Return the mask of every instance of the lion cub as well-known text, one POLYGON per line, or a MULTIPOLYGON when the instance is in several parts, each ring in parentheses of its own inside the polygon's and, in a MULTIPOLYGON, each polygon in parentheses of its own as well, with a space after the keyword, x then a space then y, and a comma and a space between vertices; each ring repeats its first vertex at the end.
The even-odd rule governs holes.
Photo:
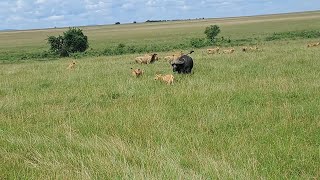
POLYGON ((153 79, 158 80, 159 80, 168 84, 168 85, 173 84, 174 78, 175 77, 171 74, 166 75, 156 74, 156 77, 153 79))
POLYGON ((76 62, 74 60, 68 65, 67 69, 71 69, 69 70, 75 69, 76 62))
POLYGON ((236 51, 234 50, 236 49, 233 48, 229 49, 223 50, 223 53, 228 54, 230 54, 236 51))
POLYGON ((207 49, 207 53, 210 54, 214 54, 219 53, 220 49, 220 47, 215 47, 217 48, 213 48, 207 49))
POLYGON ((316 42, 318 43, 311 43, 306 46, 308 47, 315 47, 320 45, 320 42, 316 42))
POLYGON ((142 76, 141 75, 145 72, 143 70, 139 69, 135 69, 131 68, 132 70, 132 75, 136 77, 142 76))

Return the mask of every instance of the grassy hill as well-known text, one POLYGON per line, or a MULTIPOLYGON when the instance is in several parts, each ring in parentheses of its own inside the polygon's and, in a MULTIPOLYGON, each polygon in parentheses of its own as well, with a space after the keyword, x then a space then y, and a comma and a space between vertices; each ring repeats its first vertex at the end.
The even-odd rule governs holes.
MULTIPOLYGON (((129 47, 134 47, 139 49, 139 51, 160 51, 165 52, 173 49, 178 50, 182 49, 186 50, 192 48, 189 41, 193 38, 200 38, 205 37, 204 32, 205 27, 214 24, 220 25, 221 31, 220 36, 233 41, 229 44, 222 44, 222 46, 248 45, 253 44, 263 44, 266 38, 276 33, 289 32, 314 31, 318 31, 318 36, 320 39, 320 11, 310 12, 291 14, 245 17, 218 19, 211 19, 184 21, 170 22, 114 25, 98 26, 82 27, 84 33, 88 36, 90 48, 87 52, 88 56, 106 55, 108 51, 121 43, 129 47)), ((67 28, 55 29, 34 30, 24 31, 0 32, 0 61, 11 61, 31 59, 46 59, 46 55, 45 51, 49 50, 49 45, 47 45, 46 40, 48 36, 62 34, 67 28)))
MULTIPOLYGON (((6 32, 0 32, 0 53, 3 58, 8 58, 12 52, 12 63, 0 63, 0 179, 162 179, 319 179, 320 99, 320 74, 319 47, 307 48, 306 43, 319 41, 319 39, 292 38, 269 41, 260 40, 275 33, 320 29, 320 12, 278 15, 163 23, 101 26, 84 28, 93 49, 102 49, 120 43, 135 45, 154 43, 171 45, 182 42, 186 43, 190 37, 202 37, 205 26, 217 23, 221 28, 223 36, 234 39, 257 38, 256 43, 261 50, 244 53, 236 45, 234 54, 224 54, 208 55, 204 49, 196 49, 192 56, 195 62, 194 73, 190 75, 174 75, 176 80, 171 87, 153 79, 156 73, 173 73, 169 64, 162 60, 150 65, 139 65, 134 63, 135 54, 116 56, 85 57, 78 59, 76 68, 73 72, 66 69, 73 58, 51 59, 34 59, 22 62, 15 54, 27 52, 39 52, 48 48, 45 44, 46 35, 57 35, 66 29, 58 29, 6 32), (145 73, 140 79, 132 77, 130 71, 131 67, 144 69, 145 73)), ((171 52, 159 52, 160 57, 171 52)))

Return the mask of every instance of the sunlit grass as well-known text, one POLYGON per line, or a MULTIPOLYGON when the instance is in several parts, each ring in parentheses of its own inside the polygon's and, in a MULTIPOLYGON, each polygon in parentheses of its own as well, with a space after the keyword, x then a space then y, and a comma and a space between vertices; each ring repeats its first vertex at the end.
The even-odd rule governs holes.
MULTIPOLYGON (((33 61, 16 64, 1 64, 0 70, 0 173, 2 178, 15 178, 40 179, 49 178, 72 179, 108 178, 147 179, 276 179, 307 179, 319 177, 319 124, 320 92, 319 70, 320 65, 318 48, 305 48, 305 41, 291 41, 260 45, 261 51, 246 53, 242 53, 238 47, 235 53, 230 55, 207 55, 204 50, 197 50, 192 56, 195 61, 194 73, 186 76, 176 75, 176 81, 172 87, 152 79, 157 72, 172 73, 168 62, 160 61, 150 65, 133 64, 135 55, 79 59, 75 71, 70 71, 65 68, 72 59, 65 59, 42 62, 33 61), (131 67, 144 69, 146 73, 140 78, 133 78, 130 73, 131 67)), ((161 57, 167 53, 160 53, 161 57)))

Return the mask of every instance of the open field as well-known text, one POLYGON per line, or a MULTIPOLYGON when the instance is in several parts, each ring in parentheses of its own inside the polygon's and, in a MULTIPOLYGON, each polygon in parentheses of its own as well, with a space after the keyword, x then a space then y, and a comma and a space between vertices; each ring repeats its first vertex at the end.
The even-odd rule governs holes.
MULTIPOLYGON (((86 57, 76 60, 78 63, 74 71, 65 70, 72 58, 38 61, 34 60, 0 64, 0 179, 207 179, 319 179, 320 175, 320 110, 320 47, 307 48, 306 43, 320 41, 316 39, 298 39, 264 42, 257 45, 262 50, 244 53, 237 46, 234 54, 207 55, 204 49, 196 49, 192 56, 195 61, 194 73, 190 75, 175 75, 176 81, 172 87, 153 80, 156 72, 171 73, 171 66, 162 60, 150 65, 139 65, 134 63, 135 54, 116 56, 86 57), (146 73, 140 78, 133 78, 130 73, 131 67, 144 69, 146 73)), ((182 40, 186 37, 203 37, 203 28, 217 20, 207 21, 91 27, 85 28, 85 33, 89 36, 91 48, 103 48, 104 44, 131 43, 148 43, 156 41, 163 43, 182 40)), ((269 34, 294 30, 320 30, 320 12, 312 12, 307 14, 242 18, 234 18, 218 21, 224 36, 243 38, 251 36, 265 37, 269 34)), ((63 31, 59 29, 47 30, 8 32, 0 33, 0 51, 17 53, 47 49, 43 41, 47 34, 57 34, 63 31)), ((161 57, 169 52, 160 52, 161 57)))
MULTIPOLYGON (((127 24, 102 26, 84 27, 84 33, 88 36, 90 48, 88 52, 102 51, 108 48, 113 47, 121 43, 131 46, 149 46, 156 45, 166 47, 179 47, 180 44, 189 44, 191 38, 199 38, 204 37, 204 28, 213 24, 218 24, 223 32, 219 35, 233 40, 250 39, 254 43, 262 44, 264 38, 271 35, 276 32, 282 32, 308 30, 320 30, 320 11, 302 13, 278 15, 251 17, 247 17, 220 19, 209 19, 193 21, 164 22, 160 23, 127 24)), ((47 29, 45 30, 17 31, 11 32, 0 32, 0 60, 9 60, 23 59, 24 54, 40 53, 50 48, 46 43, 48 36, 61 34, 67 29, 47 29)))

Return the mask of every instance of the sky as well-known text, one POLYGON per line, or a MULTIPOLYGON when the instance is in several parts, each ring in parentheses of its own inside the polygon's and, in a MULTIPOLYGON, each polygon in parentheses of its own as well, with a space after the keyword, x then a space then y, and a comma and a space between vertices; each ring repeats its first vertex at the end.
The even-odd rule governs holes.
POLYGON ((281 13, 320 10, 320 0, 0 0, 0 30, 9 29, 37 29, 57 27, 66 27, 92 25, 114 24, 116 22, 124 23, 143 22, 147 20, 182 19, 209 18, 244 16, 281 13))

